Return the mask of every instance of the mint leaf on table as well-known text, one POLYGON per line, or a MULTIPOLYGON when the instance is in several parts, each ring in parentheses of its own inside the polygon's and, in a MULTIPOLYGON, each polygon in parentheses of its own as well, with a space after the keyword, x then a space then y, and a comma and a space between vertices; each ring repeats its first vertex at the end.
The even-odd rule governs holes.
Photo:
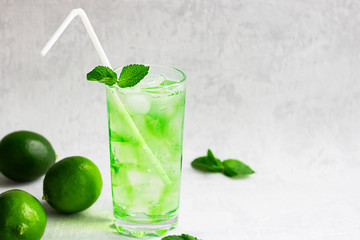
POLYGON ((200 157, 193 160, 191 164, 193 168, 207 172, 222 172, 223 168, 222 163, 219 159, 215 158, 211 150, 209 148, 208 151, 207 156, 200 157))
POLYGON ((105 84, 110 86, 116 83, 117 79, 117 75, 116 74, 113 70, 108 67, 104 66, 96 66, 92 71, 87 74, 87 80, 92 81, 97 81, 101 83, 105 83, 105 84))
POLYGON ((227 159, 229 160, 224 160, 223 163, 224 168, 223 171, 224 175, 231 177, 233 177, 243 175, 249 175, 255 173, 249 166, 242 162, 238 160, 232 159, 227 159))
POLYGON ((135 85, 139 82, 147 75, 149 70, 149 66, 147 66, 140 64, 133 64, 126 66, 123 68, 118 81, 118 85, 123 88, 127 87, 131 87, 135 85))
POLYGON ((173 235, 167 236, 161 239, 164 240, 201 240, 195 237, 193 237, 187 234, 183 234, 181 235, 173 235))
POLYGON ((223 168, 222 163, 218 158, 215 158, 215 157, 211 150, 209 149, 208 148, 207 154, 207 158, 215 165, 219 167, 223 168))
POLYGON ((191 162, 191 166, 196 169, 206 172, 221 172, 225 175, 229 177, 233 177, 245 175, 249 175, 255 173, 249 166, 242 162, 238 160, 234 159, 228 159, 224 161, 222 161, 215 157, 211 150, 209 149, 208 148, 207 156, 205 156, 197 158, 191 162))
POLYGON ((206 156, 202 157, 200 157, 193 160, 191 164, 193 168, 203 171, 208 172, 222 172, 223 167, 215 164, 206 156))
POLYGON ((116 83, 122 88, 131 87, 135 85, 143 79, 148 73, 150 66, 145 66, 141 64, 130 64, 132 65, 125 66, 120 74, 119 79, 117 79, 117 74, 113 70, 108 67, 104 66, 99 66, 95 67, 92 71, 87 74, 87 79, 90 81, 97 81, 101 83, 105 83, 107 85, 111 86, 116 83))

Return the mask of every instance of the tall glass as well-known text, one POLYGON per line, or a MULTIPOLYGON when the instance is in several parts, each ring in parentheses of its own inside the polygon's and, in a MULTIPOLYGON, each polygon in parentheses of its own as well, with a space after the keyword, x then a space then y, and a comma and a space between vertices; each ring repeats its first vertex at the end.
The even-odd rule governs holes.
POLYGON ((177 223, 179 202, 182 155, 183 129, 185 101, 185 74, 179 70, 174 68, 154 65, 150 67, 148 75, 134 87, 122 88, 115 86, 107 86, 107 98, 108 114, 112 192, 115 224, 119 232, 125 235, 136 237, 151 236, 162 236, 169 230, 175 227, 177 223))

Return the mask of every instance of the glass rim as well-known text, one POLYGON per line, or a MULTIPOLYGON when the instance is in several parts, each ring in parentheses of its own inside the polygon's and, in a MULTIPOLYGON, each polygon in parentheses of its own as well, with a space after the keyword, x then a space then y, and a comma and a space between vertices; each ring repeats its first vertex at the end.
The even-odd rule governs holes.
MULTIPOLYGON (((154 64, 144 64, 145 66, 149 66, 151 68, 152 66, 157 67, 161 67, 165 68, 172 69, 180 73, 182 77, 181 80, 177 81, 177 83, 181 83, 185 82, 187 77, 185 73, 181 70, 177 68, 166 65, 154 64)), ((124 67, 116 67, 118 68, 113 68, 113 72, 114 70, 115 72, 123 68, 124 67)))

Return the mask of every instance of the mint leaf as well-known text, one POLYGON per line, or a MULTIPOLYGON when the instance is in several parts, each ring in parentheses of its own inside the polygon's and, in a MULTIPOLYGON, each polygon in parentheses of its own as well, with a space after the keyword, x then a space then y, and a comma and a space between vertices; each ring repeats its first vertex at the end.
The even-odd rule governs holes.
POLYGON ((131 87, 135 85, 139 82, 147 75, 149 70, 149 66, 147 66, 140 64, 133 64, 126 66, 123 68, 117 83, 122 88, 131 87))
POLYGON ((215 158, 215 157, 210 149, 208 149, 207 156, 209 160, 214 164, 212 165, 215 165, 222 168, 222 166, 223 168, 222 163, 219 159, 215 158))
POLYGON ((201 240, 195 237, 193 237, 187 234, 183 234, 181 235, 173 235, 167 236, 161 239, 164 240, 201 240))
POLYGON ((223 168, 222 163, 219 159, 215 158, 211 150, 209 148, 208 151, 207 156, 200 157, 193 160, 191 164, 193 168, 207 172, 222 172, 223 168))
POLYGON ((213 163, 213 161, 209 160, 210 159, 206 156, 202 157, 197 158, 191 162, 191 166, 196 169, 206 172, 222 172, 223 168, 222 166, 218 166, 218 165, 213 163))
POLYGON ((110 86, 116 83, 117 79, 117 76, 115 72, 108 67, 104 66, 96 66, 92 71, 87 74, 87 80, 92 81, 97 81, 101 83, 105 83, 105 84, 110 86))
POLYGON ((238 160, 234 159, 230 159, 223 161, 224 170, 223 171, 224 175, 231 177, 233 177, 241 175, 249 175, 255 173, 249 166, 242 162, 238 160))

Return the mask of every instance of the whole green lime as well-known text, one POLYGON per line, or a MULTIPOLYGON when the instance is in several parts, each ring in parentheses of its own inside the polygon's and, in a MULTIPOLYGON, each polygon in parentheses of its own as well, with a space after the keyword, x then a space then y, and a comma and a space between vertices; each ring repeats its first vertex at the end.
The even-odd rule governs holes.
POLYGON ((79 156, 72 156, 74 157, 69 157, 55 163, 48 171, 45 176, 43 187, 44 199, 56 210, 63 213, 76 213, 85 210, 95 203, 101 193, 102 185, 102 180, 100 172, 97 166, 87 158, 79 156))
POLYGON ((10 190, 0 194, 0 238, 8 240, 39 240, 43 236, 45 229, 47 221, 46 214, 40 202, 35 197, 28 193, 24 191, 15 189, 16 190, 10 190))
POLYGON ((18 131, 6 135, 0 142, 0 171, 7 177, 13 180, 22 182, 35 180, 46 173, 50 166, 54 164, 56 156, 53 148, 48 140, 41 135, 30 131, 18 131))

